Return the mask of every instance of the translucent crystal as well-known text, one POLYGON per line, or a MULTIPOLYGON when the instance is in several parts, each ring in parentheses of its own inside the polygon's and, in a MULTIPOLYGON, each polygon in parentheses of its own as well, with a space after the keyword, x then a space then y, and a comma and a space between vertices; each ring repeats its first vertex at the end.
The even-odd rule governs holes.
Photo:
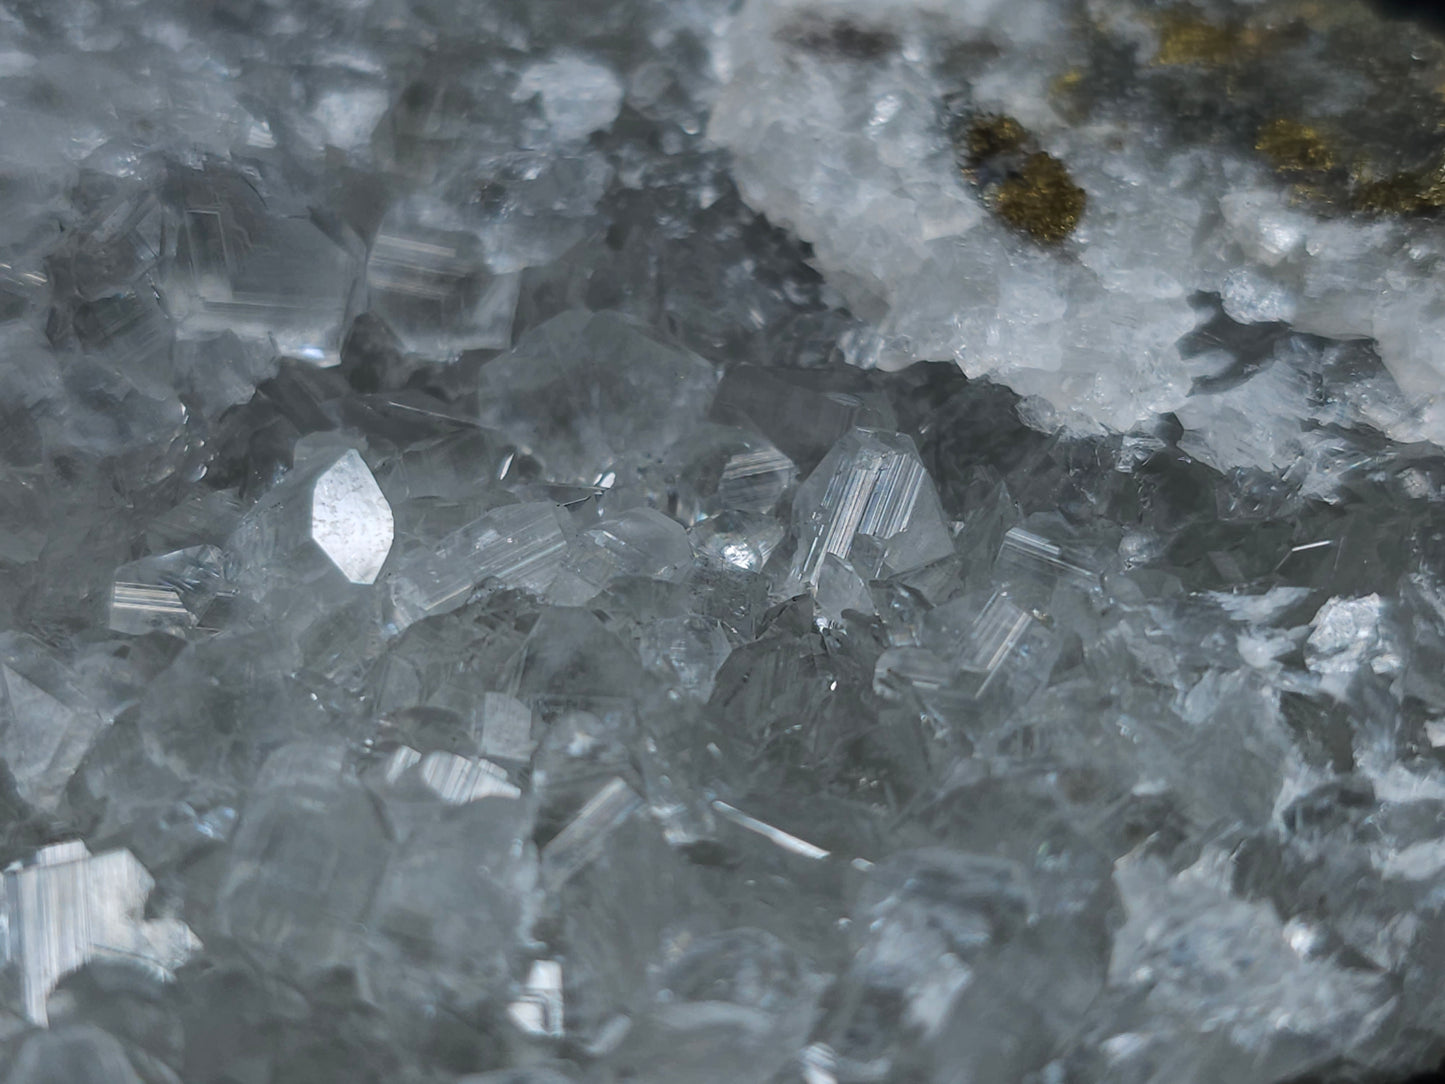
POLYGON ((743 812, 716 798, 710 805, 720 816, 746 830, 759 836, 783 850, 811 860, 820 860, 828 857, 830 852, 743 812))
POLYGON ((1013 527, 1006 532, 998 554, 997 566, 1000 577, 1010 581, 1048 585, 1060 581, 1088 588, 1097 582, 1097 572, 1090 567, 1086 558, 1064 545, 1020 527, 1013 527))
POLYGON ((11 864, 3 872, 3 905, 0 914, 4 921, 3 960, 16 973, 18 1008, 34 1023, 47 1023, 46 999, 60 979, 96 958, 121 958, 164 973, 181 965, 201 945, 185 924, 173 918, 146 918, 146 905, 155 882, 126 849, 94 855, 79 841, 44 847, 27 862, 11 864))
POLYGON ((533 720, 531 708, 516 699, 501 693, 488 692, 482 695, 481 710, 481 749, 486 755, 507 761, 524 762, 529 760, 535 744, 532 737, 533 720))
POLYGON ((468 231, 430 226, 402 205, 385 217, 371 246, 366 269, 371 310, 383 318, 407 350, 445 358, 464 350, 508 347, 519 283, 517 274, 493 275, 487 266, 479 239, 468 231))
POLYGON ((394 535, 394 521, 391 508, 362 456, 353 448, 339 450, 323 442, 248 513, 227 544, 240 563, 240 578, 261 592, 282 580, 303 581, 338 573, 347 582, 364 585, 374 583, 389 555, 394 535))
POLYGON ((641 800, 623 780, 615 778, 610 780, 589 799, 572 821, 547 844, 542 853, 543 881, 550 886, 559 885, 575 874, 594 858, 605 844, 607 837, 641 806, 641 800))
POLYGON ((715 674, 731 652, 731 645, 719 622, 699 617, 676 617, 654 621, 644 629, 640 649, 643 664, 652 670, 664 673, 688 694, 705 701, 710 695, 715 674))
POLYGON ((692 548, 685 530, 677 522, 651 508, 635 508, 582 533, 566 559, 551 593, 559 602, 580 604, 593 597, 617 575, 644 576, 658 579, 681 580, 692 563, 692 548))
POLYGON ((40 642, 15 633, 0 634, 0 744, 0 754, 22 798, 41 809, 54 812, 61 802, 64 790, 91 744, 111 720, 91 698, 66 664, 40 642))
POLYGON ((815 465, 829 449, 854 426, 868 424, 866 406, 859 397, 847 392, 821 391, 790 382, 774 371, 752 366, 735 366, 728 369, 719 385, 711 409, 711 415, 723 421, 753 426, 803 470, 815 465))
POLYGON ((785 536, 784 522, 771 516, 725 511, 706 519, 690 528, 688 534, 694 549, 700 558, 718 565, 749 571, 760 571, 785 536))
POLYGON ((841 622, 846 611, 870 615, 873 611, 872 598, 867 585, 849 563, 832 553, 826 553, 817 573, 813 591, 820 612, 824 618, 832 622, 841 622))
POLYGON ((223 552, 215 546, 198 546, 142 559, 117 569, 109 604, 109 627, 114 631, 133 634, 160 631, 183 635, 189 630, 206 626, 213 603, 231 590, 223 552))
POLYGON ((521 73, 512 96, 521 100, 540 94, 544 114, 556 139, 563 140, 579 140, 592 132, 607 128, 617 116, 623 96, 623 85, 609 68, 576 54, 563 53, 529 64, 521 73))
POLYGON ((1357 671, 1367 669, 1380 674, 1396 673, 1402 666, 1398 650, 1390 641, 1390 631, 1386 622, 1386 607, 1379 595, 1373 595, 1352 599, 1333 598, 1324 604, 1311 622, 1311 630, 1304 648, 1306 662, 1310 669, 1326 677, 1338 687, 1357 671))
POLYGON ((181 176, 182 199, 173 271, 166 292, 184 334, 205 335, 228 331, 271 343, 275 352, 323 366, 338 364, 345 319, 359 269, 356 257, 307 220, 268 213, 258 196, 240 176, 198 172, 181 176))
POLYGON ((746 511, 766 512, 771 510, 796 479, 797 471, 793 461, 776 448, 764 447, 752 451, 738 453, 730 457, 724 465, 717 487, 717 501, 722 508, 746 511))
POLYGON ((965 685, 972 695, 983 697, 999 686, 1009 685, 1017 695, 1026 696, 1045 682, 1058 652, 1057 638, 1034 614, 1022 609, 1004 594, 995 592, 978 614, 960 645, 959 664, 965 676, 965 685))
POLYGON ((357 947, 367 949, 367 973, 394 997, 442 1002, 457 1009, 506 994, 511 979, 511 964, 534 917, 538 868, 536 850, 522 842, 531 828, 524 805, 505 796, 484 795, 464 804, 451 806, 444 816, 420 815, 387 864, 367 913, 367 923, 381 936, 358 939, 357 947))
POLYGON ((701 418, 716 382, 712 367, 696 356, 653 339, 634 324, 613 313, 588 314, 569 311, 528 332, 510 353, 494 360, 480 370, 480 421, 502 432, 539 460, 550 481, 594 484, 610 470, 619 471, 626 463, 664 454, 701 418))
POLYGON ((910 571, 953 553, 951 535, 934 489, 911 440, 900 434, 857 428, 841 439, 799 489, 794 502, 794 524, 800 538, 792 573, 794 581, 817 588, 828 556, 847 562, 863 580, 910 571))
POLYGON ((295 743, 272 754, 241 815, 218 894, 217 919, 223 932, 304 970, 344 965, 356 958, 356 926, 370 910, 372 896, 388 856, 387 834, 372 800, 342 769, 336 748, 295 743))
POLYGON ((463 604, 474 588, 492 579, 502 586, 542 593, 550 588, 568 551, 558 507, 550 502, 535 502, 498 508, 445 538, 432 553, 421 555, 399 567, 389 586, 398 630, 426 617, 447 612, 463 604))
POLYGON ((632 1029, 610 1061, 620 1067, 645 1066, 691 1080, 720 1084, 754 1076, 767 1080, 790 1059, 807 1036, 820 983, 805 961, 779 939, 761 930, 743 928, 683 940, 656 981, 658 989, 652 1011, 632 1029))

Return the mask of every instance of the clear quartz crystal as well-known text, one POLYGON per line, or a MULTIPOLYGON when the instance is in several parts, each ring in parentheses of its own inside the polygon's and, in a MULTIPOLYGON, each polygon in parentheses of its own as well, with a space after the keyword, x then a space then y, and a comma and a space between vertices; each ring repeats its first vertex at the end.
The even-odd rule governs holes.
POLYGON ((346 317, 359 271, 356 255, 337 243, 309 220, 270 213, 244 179, 213 172, 183 177, 176 252, 167 292, 184 334, 197 336, 231 330, 246 338, 268 341, 277 353, 323 366, 337 365, 346 317))
POLYGON ((772 509, 795 481, 798 472, 792 461, 775 447, 764 447, 751 451, 738 453, 730 457, 724 465, 717 487, 717 501, 721 507, 746 511, 766 512, 772 509))
POLYGON ((3 959, 18 979, 18 1010, 34 1023, 46 1024, 48 996, 62 978, 93 959, 124 959, 163 972, 175 969, 201 946, 187 926, 175 918, 146 918, 146 903, 155 882, 129 851, 119 850, 92 855, 82 841, 43 847, 30 861, 11 864, 0 877, 0 917, 3 921, 3 959))
POLYGON ((568 556, 553 590, 553 596, 562 603, 581 604, 593 597, 615 577, 621 575, 643 576, 667 580, 680 580, 692 564, 692 546, 682 525, 652 508, 633 508, 581 534, 568 556))

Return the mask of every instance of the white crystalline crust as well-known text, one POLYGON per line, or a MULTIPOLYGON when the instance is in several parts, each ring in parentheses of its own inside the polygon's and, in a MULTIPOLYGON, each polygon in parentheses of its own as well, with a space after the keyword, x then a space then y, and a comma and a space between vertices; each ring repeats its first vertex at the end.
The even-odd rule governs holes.
MULTIPOLYGON (((711 118, 709 136, 732 153, 735 180, 747 202, 812 245, 816 264, 868 325, 844 344, 849 360, 866 367, 900 369, 918 360, 955 360, 969 376, 988 376, 1049 404, 1053 418, 1077 430, 1124 430, 1171 410, 1197 435, 1193 449, 1220 466, 1283 466, 1299 451, 1289 437, 1303 413, 1297 392, 1248 382, 1228 405, 1189 392, 1209 366, 1183 358, 1175 343, 1197 324, 1188 299, 1197 291, 1218 291, 1229 314, 1241 321, 1289 320, 1296 330, 1342 339, 1373 338, 1397 386, 1377 389, 1358 407, 1371 423, 1402 440, 1445 438, 1445 341, 1435 315, 1445 298, 1434 268, 1444 236, 1438 227, 1389 219, 1323 218, 1297 206, 1259 158, 1218 146, 1172 146, 1146 127, 1104 115, 1067 123, 1050 88, 1077 63, 1079 47, 1067 29, 1081 13, 1063 0, 853 3, 848 0, 751 0, 732 26, 722 65, 727 77, 711 118), (941 117, 945 95, 958 87, 938 74, 945 43, 974 43, 965 65, 974 110, 1016 116, 1087 192, 1087 208, 1073 236, 1055 251, 1015 234, 994 217, 962 176, 941 117), (863 61, 796 47, 796 24, 830 18, 897 36, 897 49, 863 61)), ((1151 30, 1124 5, 1093 5, 1090 17, 1149 56, 1151 30)))

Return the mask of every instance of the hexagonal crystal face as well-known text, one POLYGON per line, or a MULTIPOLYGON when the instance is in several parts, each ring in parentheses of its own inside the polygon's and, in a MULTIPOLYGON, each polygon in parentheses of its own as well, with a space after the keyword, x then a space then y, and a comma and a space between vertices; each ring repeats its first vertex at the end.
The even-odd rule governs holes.
POLYGON ((394 520, 389 504, 358 452, 350 450, 318 477, 313 489, 310 530, 312 539, 349 581, 359 584, 374 584, 388 556, 394 536, 394 520))

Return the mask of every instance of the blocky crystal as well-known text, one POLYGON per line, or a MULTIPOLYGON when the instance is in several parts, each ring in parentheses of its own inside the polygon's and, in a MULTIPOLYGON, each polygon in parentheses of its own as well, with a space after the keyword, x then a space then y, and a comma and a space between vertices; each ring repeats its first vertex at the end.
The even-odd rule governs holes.
POLYGON ((0 634, 0 744, 0 755, 21 797, 41 810, 53 812, 61 802, 64 790, 91 744, 111 720, 87 693, 72 670, 55 654, 35 639, 14 633, 0 634))
POLYGON ((308 581, 331 572, 354 584, 367 585, 376 581, 390 552, 394 536, 394 520, 391 508, 362 456, 354 448, 338 451, 321 443, 308 462, 299 466, 248 513, 226 546, 236 555, 242 580, 263 591, 283 579, 308 581))
POLYGON ((28 861, 9 865, 0 878, 3 889, 0 913, 4 920, 3 952, 5 965, 17 976, 16 1008, 34 1023, 46 1024, 46 1000, 60 979, 94 959, 122 959, 165 972, 180 966, 201 945, 185 924, 173 918, 146 918, 146 905, 155 881, 126 849, 92 855, 81 841, 44 847, 28 861))
POLYGON ((398 206, 384 219, 371 246, 366 271, 371 308, 397 335, 406 350, 444 358, 469 349, 502 348, 510 345, 512 320, 517 301, 519 282, 517 274, 495 275, 488 269, 479 239, 465 230, 440 228, 415 220, 424 217, 398 206))
POLYGON ((463 604, 476 587, 491 580, 505 587, 545 593, 556 579, 568 550, 558 507, 550 502, 533 502, 497 508, 443 539, 434 553, 424 554, 402 565, 389 585, 394 611, 394 623, 399 630, 425 617, 446 613, 463 604))
POLYGON ((793 582, 817 588, 828 556, 847 563, 863 581, 913 570, 953 553, 952 540, 936 492, 911 440, 904 435, 856 428, 841 438, 797 492, 794 503, 794 525, 800 539, 792 572, 793 582))
POLYGON ((117 568, 109 602, 109 627, 114 631, 133 634, 161 631, 183 636, 191 630, 215 631, 206 627, 214 617, 212 606, 225 595, 232 593, 223 552, 216 546, 199 546, 143 559, 117 568))

